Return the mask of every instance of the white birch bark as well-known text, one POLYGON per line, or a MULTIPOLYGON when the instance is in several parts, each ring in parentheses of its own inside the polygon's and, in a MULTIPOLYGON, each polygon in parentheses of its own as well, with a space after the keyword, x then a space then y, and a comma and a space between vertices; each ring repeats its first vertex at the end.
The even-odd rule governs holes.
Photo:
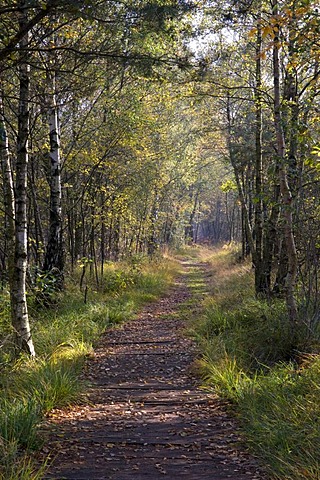
POLYGON ((49 101, 48 102, 48 117, 50 141, 50 151, 49 155, 50 163, 50 178, 49 182, 50 192, 50 208, 49 231, 48 240, 43 270, 46 271, 51 271, 56 268, 58 272, 58 286, 62 287, 61 283, 63 280, 63 268, 64 264, 63 257, 62 232, 62 211, 61 206, 62 200, 61 177, 60 142, 60 130, 57 101, 56 100, 56 91, 55 72, 48 72, 49 101))
MULTIPOLYGON (((17 152, 16 167, 15 190, 15 239, 14 262, 11 286, 11 299, 12 323, 16 333, 18 347, 27 351, 30 355, 34 356, 35 352, 32 340, 28 314, 26 294, 27 250, 27 178, 28 156, 29 118, 29 98, 30 68, 28 62, 28 54, 27 52, 29 37, 27 33, 19 43, 20 50, 19 59, 19 79, 20 83, 18 125, 17 152)), ((22 0, 19 6, 19 23, 21 29, 27 24, 27 13, 26 2, 22 0)))

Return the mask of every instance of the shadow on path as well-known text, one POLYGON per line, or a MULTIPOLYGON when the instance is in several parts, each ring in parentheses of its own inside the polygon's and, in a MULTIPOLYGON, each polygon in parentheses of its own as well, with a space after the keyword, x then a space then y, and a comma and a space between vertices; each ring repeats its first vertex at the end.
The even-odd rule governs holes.
POLYGON ((46 479, 86 480, 125 479, 146 480, 170 479, 207 480, 260 480, 264 477, 259 473, 255 461, 241 450, 234 420, 226 411, 221 401, 214 395, 205 392, 199 388, 199 383, 193 374, 192 367, 196 354, 196 345, 182 334, 186 326, 179 316, 179 307, 190 300, 190 291, 187 286, 188 276, 192 268, 205 269, 203 265, 192 262, 184 262, 186 274, 181 277, 167 297, 145 308, 137 319, 105 333, 101 339, 93 359, 88 362, 85 377, 91 384, 88 404, 66 411, 56 412, 50 423, 47 444, 55 458, 46 479))

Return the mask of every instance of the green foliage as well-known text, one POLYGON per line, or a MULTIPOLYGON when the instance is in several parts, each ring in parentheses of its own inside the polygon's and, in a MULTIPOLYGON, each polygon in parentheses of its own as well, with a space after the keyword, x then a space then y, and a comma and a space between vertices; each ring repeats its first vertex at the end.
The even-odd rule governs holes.
POLYGON ((262 366, 272 365, 274 362, 287 360, 291 354, 292 346, 292 342, 290 328, 290 324, 287 319, 283 303, 279 302, 270 305, 265 301, 261 301, 254 299, 249 299, 245 303, 231 310, 227 310, 226 307, 221 308, 213 302, 205 307, 204 314, 199 330, 200 335, 212 340, 216 336, 223 340, 227 353, 241 361, 244 368, 262 368, 262 366))
POLYGON ((117 271, 109 272, 105 275, 103 285, 103 289, 105 293, 118 293, 128 288, 136 283, 136 273, 131 270, 127 271, 117 271))
POLYGON ((57 291, 59 290, 58 286, 59 282, 59 275, 52 272, 40 272, 36 271, 34 277, 33 294, 34 294, 37 302, 41 305, 49 305, 53 303, 57 298, 57 291))
POLYGON ((202 365, 203 373, 203 377, 208 385, 214 385, 217 391, 222 395, 234 401, 239 401, 245 390, 251 386, 251 378, 245 371, 240 368, 235 359, 225 355, 224 357, 219 359, 219 361, 213 361, 211 356, 204 356, 200 363, 202 365))
POLYGON ((234 181, 229 179, 222 184, 221 183, 220 190, 221 188, 222 192, 227 193, 234 190, 235 191, 237 190, 237 186, 235 182, 234 181))
POLYGON ((320 393, 319 389, 320 375, 320 357, 314 358, 307 368, 297 369, 296 364, 278 364, 266 373, 253 375, 242 370, 236 360, 226 356, 214 362, 211 358, 204 358, 202 365, 207 385, 210 385, 221 394, 234 402, 238 410, 247 439, 254 451, 258 454, 275 478, 290 480, 319 478, 320 472, 320 456, 318 447, 320 439, 320 431, 318 419, 320 412, 320 393))
POLYGON ((253 388, 243 394, 239 407, 245 422, 247 437, 254 447, 281 479, 304 479, 319 478, 320 472, 320 453, 318 447, 320 439, 320 429, 318 420, 320 412, 320 358, 316 357, 309 363, 307 368, 298 368, 293 364, 279 364, 266 375, 260 377, 253 388))

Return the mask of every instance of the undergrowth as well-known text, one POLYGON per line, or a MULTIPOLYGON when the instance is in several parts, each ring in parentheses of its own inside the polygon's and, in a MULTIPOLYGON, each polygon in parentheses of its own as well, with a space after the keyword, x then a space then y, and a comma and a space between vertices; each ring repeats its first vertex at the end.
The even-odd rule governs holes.
MULTIPOLYGON (((32 321, 33 338, 37 355, 33 360, 22 354, 18 359, 14 356, 10 321, 8 293, 2 292, 3 301, 0 311, 0 368, 1 372, 0 383, 0 480, 37 480, 42 478, 46 466, 39 467, 33 462, 31 452, 41 446, 38 429, 45 415, 55 408, 61 408, 80 402, 86 386, 78 380, 86 357, 91 354, 92 349, 102 332, 110 326, 132 319, 142 305, 154 300, 162 294, 171 282, 178 269, 177 263, 171 260, 156 259, 152 262, 145 258, 136 258, 126 262, 108 263, 105 267, 102 279, 98 285, 89 270, 84 277, 80 267, 66 278, 66 290, 61 294, 54 293, 54 300, 45 306, 39 302, 39 296, 29 295, 29 308, 32 321), (80 278, 83 282, 80 288, 80 278)), ((49 297, 46 290, 46 302, 49 297)))
POLYGON ((193 323, 194 333, 202 348, 203 356, 199 363, 206 387, 214 390, 232 402, 237 410, 247 439, 254 452, 259 455, 272 479, 293 480, 320 480, 320 380, 319 331, 302 326, 295 334, 294 344, 284 304, 279 300, 268 301, 254 298, 253 273, 250 264, 237 262, 234 253, 227 248, 205 253, 205 259, 210 265, 211 274, 207 288, 209 294, 205 297, 201 316, 193 323))

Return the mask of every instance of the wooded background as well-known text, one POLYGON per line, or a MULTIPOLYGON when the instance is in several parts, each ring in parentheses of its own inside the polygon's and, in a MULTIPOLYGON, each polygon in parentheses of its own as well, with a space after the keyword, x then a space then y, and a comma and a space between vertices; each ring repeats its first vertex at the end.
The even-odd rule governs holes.
POLYGON ((167 0, 114 2, 110 1, 23 0, 0 2, 0 151, 2 171, 0 259, 1 285, 10 289, 12 319, 18 345, 34 355, 27 308, 26 290, 46 294, 49 305, 50 291, 64 289, 64 274, 78 267, 91 269, 98 289, 106 262, 138 254, 153 255, 166 246, 176 247, 186 242, 205 242, 214 243, 242 241, 242 257, 252 255, 257 296, 285 296, 294 341, 295 330, 301 322, 311 328, 319 321, 319 215, 320 142, 319 137, 319 84, 320 22, 317 2, 306 0, 196 2, 167 0))

